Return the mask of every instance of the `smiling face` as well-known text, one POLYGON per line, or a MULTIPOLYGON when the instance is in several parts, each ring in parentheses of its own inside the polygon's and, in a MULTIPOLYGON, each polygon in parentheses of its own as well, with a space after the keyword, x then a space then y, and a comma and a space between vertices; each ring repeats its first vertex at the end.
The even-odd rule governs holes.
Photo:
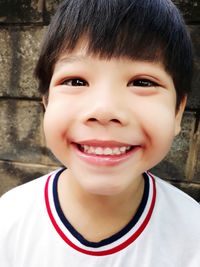
POLYGON ((161 63, 137 61, 121 58, 102 59, 97 56, 87 54, 86 45, 77 47, 72 53, 63 55, 56 63, 49 90, 49 96, 44 119, 44 127, 47 144, 56 157, 68 168, 68 175, 82 190, 99 195, 111 195, 120 193, 141 179, 143 172, 153 167, 164 158, 170 147, 174 137, 180 131, 180 122, 184 107, 184 100, 176 113, 176 93, 172 79, 166 72, 161 63))

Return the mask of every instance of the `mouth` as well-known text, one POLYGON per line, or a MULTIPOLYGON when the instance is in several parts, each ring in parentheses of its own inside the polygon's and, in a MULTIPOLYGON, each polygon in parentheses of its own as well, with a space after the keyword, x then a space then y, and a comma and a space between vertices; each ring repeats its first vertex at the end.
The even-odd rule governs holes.
POLYGON ((79 143, 73 143, 73 145, 77 154, 80 159, 89 164, 93 166, 95 165, 98 166, 115 166, 120 164, 128 160, 134 156, 134 159, 138 154, 137 152, 141 149, 141 145, 132 145, 118 142, 114 141, 105 141, 89 140, 91 141, 86 141, 79 143))
POLYGON ((125 154, 129 152, 134 149, 134 146, 113 146, 115 147, 107 146, 101 146, 87 145, 77 144, 77 148, 81 151, 80 152, 90 155, 101 156, 99 157, 106 156, 120 156, 125 154))

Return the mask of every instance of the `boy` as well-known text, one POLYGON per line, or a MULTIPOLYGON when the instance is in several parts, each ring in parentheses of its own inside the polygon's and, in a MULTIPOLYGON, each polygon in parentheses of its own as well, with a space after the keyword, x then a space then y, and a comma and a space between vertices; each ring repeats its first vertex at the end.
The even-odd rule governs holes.
POLYGON ((72 267, 85 266, 168 267, 200 267, 200 209, 198 204, 182 192, 146 171, 153 167, 165 157, 175 136, 179 133, 181 120, 190 86, 192 73, 192 53, 191 42, 186 31, 184 23, 177 9, 170 0, 64 0, 51 23, 43 45, 36 72, 45 107, 44 130, 48 147, 65 167, 12 190, 3 196, 0 203, 1 218, 0 225, 0 262, 3 267, 67 266, 72 267))

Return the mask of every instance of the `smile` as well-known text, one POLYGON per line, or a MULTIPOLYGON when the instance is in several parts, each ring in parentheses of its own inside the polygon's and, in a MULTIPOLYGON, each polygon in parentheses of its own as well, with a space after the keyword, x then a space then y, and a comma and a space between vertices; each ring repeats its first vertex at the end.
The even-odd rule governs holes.
POLYGON ((72 143, 74 150, 76 154, 81 160, 85 162, 91 166, 115 166, 127 161, 132 158, 135 158, 139 156, 142 149, 142 147, 138 142, 133 145, 128 143, 124 143, 116 141, 108 140, 109 141, 101 140, 86 140, 88 141, 83 141, 75 143, 75 142, 72 143))
POLYGON ((106 141, 92 140, 88 140, 90 141, 86 141, 78 143, 73 143, 74 150, 79 158, 88 164, 92 165, 93 166, 115 166, 120 164, 130 159, 130 158, 134 158, 137 157, 138 153, 141 149, 141 145, 134 145, 122 143, 114 141, 106 141))
POLYGON ((93 155, 105 156, 120 155, 124 154, 131 150, 134 147, 130 146, 114 147, 104 147, 96 146, 82 145, 78 145, 78 147, 82 152, 93 155))

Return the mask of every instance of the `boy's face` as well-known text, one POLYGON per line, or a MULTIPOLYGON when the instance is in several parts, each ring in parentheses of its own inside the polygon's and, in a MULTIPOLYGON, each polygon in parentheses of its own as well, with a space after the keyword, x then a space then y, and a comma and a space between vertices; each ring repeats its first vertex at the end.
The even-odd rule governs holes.
POLYGON ((44 129, 48 146, 55 155, 68 169, 68 174, 78 186, 88 192, 103 195, 113 195, 124 191, 141 178, 143 172, 153 167, 164 158, 170 147, 174 137, 180 131, 180 122, 184 107, 184 101, 176 113, 176 93, 172 79, 166 72, 162 64, 153 62, 133 61, 125 58, 119 59, 113 58, 109 60, 103 59, 87 54, 86 45, 77 46, 72 53, 64 55, 57 61, 49 88, 49 96, 44 119, 44 129))

